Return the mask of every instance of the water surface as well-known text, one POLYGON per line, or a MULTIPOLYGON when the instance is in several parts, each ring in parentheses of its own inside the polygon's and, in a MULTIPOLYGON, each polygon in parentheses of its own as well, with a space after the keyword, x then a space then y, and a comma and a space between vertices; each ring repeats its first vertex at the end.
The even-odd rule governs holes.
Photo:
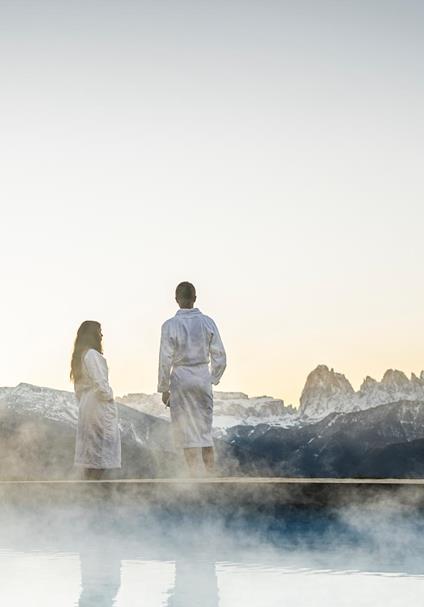
POLYGON ((147 515, 134 506, 117 511, 112 508, 45 508, 35 513, 24 509, 3 511, 0 538, 1 605, 12 607, 76 607, 218 607, 337 606, 421 606, 424 587, 424 519, 418 510, 374 505, 337 511, 288 509, 273 521, 257 512, 245 517, 225 517, 216 512, 194 516, 147 515))

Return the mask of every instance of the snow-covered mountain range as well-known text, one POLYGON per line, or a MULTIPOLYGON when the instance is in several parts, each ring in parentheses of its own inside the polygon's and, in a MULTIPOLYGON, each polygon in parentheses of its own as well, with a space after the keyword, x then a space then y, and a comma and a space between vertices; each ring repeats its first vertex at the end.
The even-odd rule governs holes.
MULTIPOLYGON (((359 390, 355 391, 347 378, 343 375, 324 365, 320 365, 308 375, 300 400, 300 405, 298 409, 290 405, 286 406, 283 400, 267 396, 250 397, 242 392, 214 392, 214 427, 218 437, 229 428, 238 425, 247 425, 252 426, 265 423, 272 426, 289 427, 313 422, 323 418, 332 413, 347 413, 364 410, 381 405, 402 401, 424 401, 424 371, 418 376, 413 373, 409 379, 402 371, 389 369, 385 372, 381 382, 366 376, 359 390)), ((0 408, 2 403, 17 410, 23 407, 27 413, 35 410, 48 419, 63 421, 72 425, 77 419, 78 408, 73 392, 58 390, 22 383, 15 387, 0 387, 0 408)), ((169 410, 162 403, 160 394, 131 393, 121 397, 116 397, 117 402, 143 413, 165 420, 170 420, 169 410)))
MULTIPOLYGON (((264 396, 250 398, 244 393, 215 391, 214 396, 215 419, 214 425, 219 467, 226 474, 310 476, 379 476, 424 477, 424 373, 408 377, 400 371, 387 370, 380 382, 367 377, 356 393, 345 376, 321 364, 309 374, 302 395, 299 409, 285 406, 282 400, 264 396)), ((73 458, 78 407, 73 393, 23 383, 13 388, 0 388, 0 479, 27 478, 70 478, 74 475, 73 458)), ((120 422, 123 450, 123 469, 116 474, 129 478, 148 476, 173 476, 185 468, 177 463, 180 456, 174 449, 168 411, 163 405, 159 394, 130 394, 116 399, 120 404, 120 422)))
MULTIPOLYGON (((214 425, 217 435, 221 434, 224 430, 234 425, 243 424, 253 425, 264 422, 276 425, 291 425, 296 418, 296 409, 291 406, 286 406, 282 400, 267 396, 249 397, 246 393, 236 392, 224 392, 214 391, 214 425)), ((133 393, 117 398, 118 402, 134 408, 144 413, 165 419, 170 419, 169 410, 164 407, 160 394, 133 393)))
MULTIPOLYGON (((381 405, 402 401, 424 401, 424 371, 418 376, 413 373, 409 379, 403 371, 390 369, 385 372, 380 382, 368 376, 364 380, 359 390, 355 391, 348 379, 343 375, 324 365, 319 365, 308 376, 300 400, 299 409, 285 405, 283 400, 267 396, 250 397, 242 392, 214 392, 214 426, 218 435, 230 427, 237 425, 254 425, 265 423, 274 426, 287 427, 319 420, 332 413, 346 413, 364 410, 381 405)), ((151 395, 139 393, 127 395, 117 400, 140 411, 165 419, 169 418, 169 412, 164 409, 159 393, 151 395)))
MULTIPOLYGON (((218 436, 229 427, 240 424, 254 425, 265 422, 275 425, 289 425, 297 418, 295 409, 291 406, 286 407, 283 401, 269 396, 262 396, 250 398, 245 393, 231 392, 214 392, 214 427, 218 436)), ((53 421, 60 421, 72 426, 76 424, 78 413, 78 406, 73 392, 53 389, 22 383, 12 388, 0 388, 0 410, 5 407, 17 413, 23 412, 27 415, 36 414, 53 421)), ((160 394, 149 394, 137 393, 115 398, 118 403, 147 415, 170 421, 170 411, 163 405, 160 394)))
POLYGON ((16 387, 0 388, 0 411, 13 410, 16 414, 25 413, 26 415, 35 414, 40 415, 47 419, 54 421, 60 421, 71 425, 75 425, 78 417, 78 406, 74 394, 71 392, 42 387, 26 383, 20 383, 16 387))

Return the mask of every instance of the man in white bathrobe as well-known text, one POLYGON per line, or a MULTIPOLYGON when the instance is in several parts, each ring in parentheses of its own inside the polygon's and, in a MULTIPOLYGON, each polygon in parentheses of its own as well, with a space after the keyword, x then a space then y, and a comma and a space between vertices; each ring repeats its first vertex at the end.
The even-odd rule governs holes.
POLYGON ((182 282, 177 286, 175 298, 180 308, 174 317, 166 321, 162 326, 160 352, 158 392, 162 393, 163 403, 170 406, 171 417, 176 444, 183 448, 186 461, 192 473, 196 473, 198 456, 200 449, 207 472, 212 473, 214 469, 214 458, 212 432, 213 402, 212 385, 218 385, 226 367, 226 353, 215 322, 195 308, 196 294, 194 286, 188 282, 182 282))

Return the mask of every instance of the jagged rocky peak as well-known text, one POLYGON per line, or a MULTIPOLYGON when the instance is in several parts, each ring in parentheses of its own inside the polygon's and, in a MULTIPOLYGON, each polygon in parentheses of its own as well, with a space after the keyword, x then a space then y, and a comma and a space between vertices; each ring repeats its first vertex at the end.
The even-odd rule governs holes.
POLYGON ((304 397, 311 393, 314 394, 324 394, 327 396, 332 396, 339 393, 353 394, 354 390, 351 384, 343 374, 335 372, 333 368, 329 369, 327 365, 320 364, 308 375, 302 396, 304 397))
POLYGON ((366 376, 361 385, 360 390, 362 392, 368 392, 373 390, 377 387, 378 383, 375 379, 369 376, 366 376))
POLYGON ((404 372, 394 369, 388 369, 384 374, 381 382, 382 386, 399 388, 400 387, 408 387, 410 382, 408 378, 404 372))
POLYGON ((353 387, 344 375, 328 368, 326 365, 320 365, 308 375, 300 400, 300 411, 302 415, 315 416, 328 412, 341 409, 343 401, 352 397, 354 393, 353 387))
POLYGON ((415 388, 416 387, 420 387, 424 385, 424 376, 423 378, 424 371, 423 373, 422 371, 420 376, 418 376, 414 373, 411 373, 411 384, 413 384, 415 388))

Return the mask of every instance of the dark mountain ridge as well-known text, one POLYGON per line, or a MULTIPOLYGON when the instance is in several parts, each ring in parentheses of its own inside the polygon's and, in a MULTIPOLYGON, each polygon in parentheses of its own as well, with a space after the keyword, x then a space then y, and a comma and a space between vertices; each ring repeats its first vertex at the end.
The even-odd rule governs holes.
MULTIPOLYGON (((408 444, 424 438, 424 402, 402 401, 346 414, 332 413, 320 421, 301 426, 285 428, 273 427, 262 424, 255 427, 237 426, 228 430, 226 438, 232 456, 237 460, 243 473, 270 476, 351 477, 363 476, 382 477, 387 476, 388 472, 380 454, 384 451, 389 459, 393 450, 400 451, 400 445, 404 445, 404 452, 408 453, 408 444)), ((424 450, 422 454, 414 453, 414 464, 396 468, 401 476, 414 478, 421 476, 424 468, 424 450)))

